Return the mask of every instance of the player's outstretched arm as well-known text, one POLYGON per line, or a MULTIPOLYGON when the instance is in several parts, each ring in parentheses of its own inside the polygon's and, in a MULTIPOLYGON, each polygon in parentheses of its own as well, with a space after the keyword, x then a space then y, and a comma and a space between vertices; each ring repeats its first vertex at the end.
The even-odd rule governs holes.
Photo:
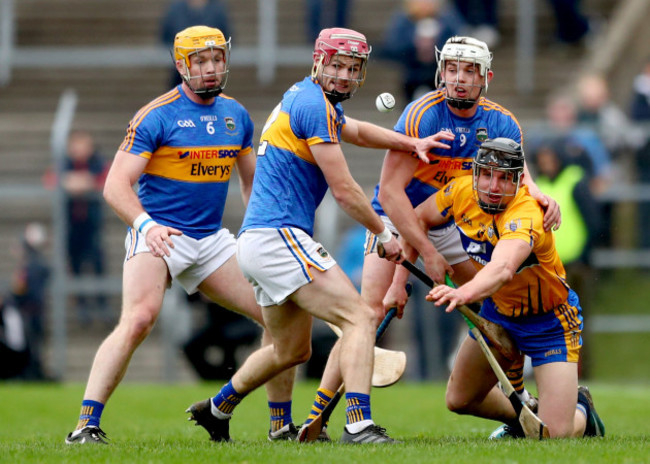
POLYGON ((428 152, 434 148, 448 149, 451 147, 443 141, 446 140, 453 140, 454 136, 451 132, 443 131, 423 139, 411 137, 389 129, 384 128, 368 122, 361 121, 346 117, 346 124, 343 128, 342 133, 342 139, 349 143, 370 148, 381 148, 406 152, 407 153, 416 153, 419 159, 429 163, 428 152))

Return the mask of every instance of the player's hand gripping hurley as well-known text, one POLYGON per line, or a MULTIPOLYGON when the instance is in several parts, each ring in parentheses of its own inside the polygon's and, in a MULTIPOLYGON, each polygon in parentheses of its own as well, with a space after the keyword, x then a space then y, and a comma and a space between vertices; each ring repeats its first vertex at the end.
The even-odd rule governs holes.
MULTIPOLYGON (((484 336, 489 339, 496 349, 509 360, 513 360, 518 351, 513 341, 503 327, 485 319, 464 305, 455 308, 460 312, 484 354, 514 409, 526 437, 536 439, 549 438, 549 430, 542 420, 530 410, 530 408, 519 399, 507 376, 501 367, 485 340, 484 336)), ((404 260, 401 264, 428 286, 433 287, 434 283, 432 279, 409 261, 404 260)), ((447 274, 445 282, 449 287, 456 287, 447 274)))

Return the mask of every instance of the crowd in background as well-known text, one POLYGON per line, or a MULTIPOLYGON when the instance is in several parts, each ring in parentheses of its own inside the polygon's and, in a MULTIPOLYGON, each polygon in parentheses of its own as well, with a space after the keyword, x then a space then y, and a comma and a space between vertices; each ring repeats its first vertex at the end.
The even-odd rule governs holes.
MULTIPOLYGON (((526 128, 525 148, 529 166, 542 190, 548 189, 558 201, 562 200, 563 224, 558 232, 559 244, 572 242, 570 249, 559 248, 571 282, 588 308, 591 291, 589 287, 590 253, 594 248, 611 246, 613 229, 612 203, 600 202, 598 198, 631 173, 622 171, 632 169, 634 182, 650 185, 650 56, 630 85, 630 105, 627 109, 612 101, 606 78, 597 74, 584 74, 568 92, 549 95, 544 118, 537 126, 526 128)), ((385 39, 377 46, 377 58, 399 63, 403 70, 402 87, 404 102, 435 88, 435 50, 453 34, 475 35, 497 48, 500 40, 497 1, 469 0, 404 0, 386 25, 385 39)), ((0 378, 16 376, 27 379, 49 379, 41 358, 46 332, 47 294, 49 271, 46 255, 48 231, 41 224, 28 224, 15 253, 16 268, 11 287, 0 295, 0 349, 15 356, 15 361, 0 378)), ((90 132, 75 129, 70 136, 63 182, 67 193, 68 235, 67 240, 69 272, 74 276, 93 274, 100 277, 107 273, 102 243, 103 201, 100 194, 109 162, 98 149, 90 132)), ((233 34, 227 2, 212 0, 176 0, 161 19, 160 41, 169 47, 176 31, 193 24, 203 23, 220 28, 228 38, 233 34)), ((311 42, 324 23, 345 27, 351 22, 356 1, 306 0, 307 40, 311 42)), ((549 0, 557 19, 557 39, 572 44, 584 42, 596 26, 580 10, 578 1, 549 0)), ((96 319, 111 321, 112 313, 104 296, 98 295, 96 299, 75 298, 74 306, 80 325, 89 325, 96 319)), ((650 248, 650 202, 640 202, 638 206, 637 243, 640 248, 650 248)), ((213 324, 218 308, 208 306, 209 321, 185 346, 192 363, 205 361, 192 356, 213 324)), ((415 375, 421 378, 432 377, 426 357, 433 349, 420 347, 420 364, 415 375)), ((194 364, 202 378, 215 378, 224 373, 213 367, 194 364)), ((253 327, 241 327, 241 343, 250 343, 249 338, 257 334, 253 327)), ((346 261, 353 252, 345 251, 341 263, 354 279, 355 265, 346 261)), ((446 340, 435 351, 449 357, 453 340, 446 340)), ((50 170, 44 177, 45 186, 53 187, 58 180, 50 170)), ((179 84, 178 73, 172 69, 170 85, 179 84)), ((234 360, 229 356, 222 369, 234 369, 234 360)), ((349 242, 357 242, 353 235, 362 233, 353 229, 349 242)))

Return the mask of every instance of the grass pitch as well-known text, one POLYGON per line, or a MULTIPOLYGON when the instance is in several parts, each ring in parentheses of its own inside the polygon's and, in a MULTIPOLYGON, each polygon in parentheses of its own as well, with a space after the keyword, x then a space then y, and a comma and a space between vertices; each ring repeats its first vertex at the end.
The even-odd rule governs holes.
MULTIPOLYGON (((330 444, 271 443, 267 441, 268 413, 264 389, 254 392, 238 407, 231 423, 231 435, 236 442, 228 445, 210 443, 207 432, 186 420, 185 409, 193 402, 214 395, 221 384, 207 383, 192 385, 159 385, 125 384, 120 386, 107 406, 101 424, 113 443, 109 446, 68 446, 64 444, 65 435, 74 428, 84 387, 78 384, 36 384, 0 383, 0 462, 77 463, 81 462, 104 463, 128 462, 147 463, 287 463, 291 462, 348 463, 358 462, 393 463, 549 463, 641 463, 650 461, 650 394, 644 386, 628 386, 598 383, 590 385, 597 409, 608 429, 605 439, 581 439, 538 442, 524 440, 489 442, 486 438, 498 423, 451 414, 444 407, 444 385, 439 383, 399 383, 391 388, 373 390, 373 418, 404 444, 393 446, 357 446, 330 444)), ((312 381, 297 384, 294 396, 294 420, 299 423, 307 416, 316 386, 312 381)), ((343 408, 339 406, 329 427, 332 437, 338 440, 344 423, 343 408)))

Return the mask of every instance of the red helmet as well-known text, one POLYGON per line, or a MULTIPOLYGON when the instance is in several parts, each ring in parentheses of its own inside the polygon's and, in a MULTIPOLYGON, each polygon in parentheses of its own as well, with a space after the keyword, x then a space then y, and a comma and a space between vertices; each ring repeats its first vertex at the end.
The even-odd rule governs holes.
POLYGON ((371 50, 364 35, 351 29, 339 28, 329 28, 321 31, 315 42, 313 56, 315 61, 322 57, 323 59, 323 64, 327 65, 333 55, 338 53, 344 55, 359 57, 366 60, 368 59, 371 50))
POLYGON ((355 80, 355 89, 348 93, 344 94, 340 94, 335 91, 324 91, 334 101, 341 101, 351 97, 355 90, 362 85, 365 80, 365 76, 366 66, 371 50, 364 35, 351 29, 339 28, 328 28, 321 31, 315 42, 313 54, 313 61, 312 76, 316 78, 319 77, 323 67, 329 64, 333 56, 340 55, 361 59, 361 68, 360 77, 355 80))

